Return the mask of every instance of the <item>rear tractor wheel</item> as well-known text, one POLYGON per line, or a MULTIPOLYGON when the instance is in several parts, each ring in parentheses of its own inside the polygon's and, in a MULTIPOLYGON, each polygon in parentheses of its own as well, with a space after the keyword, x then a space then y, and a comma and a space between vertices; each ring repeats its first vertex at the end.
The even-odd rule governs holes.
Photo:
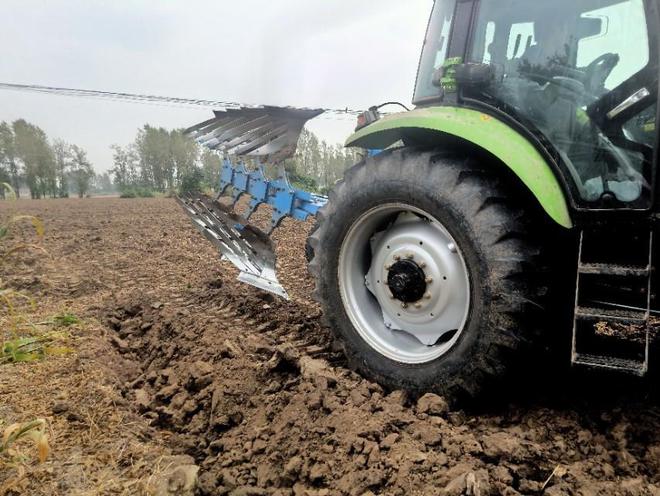
POLYGON ((532 326, 526 320, 530 305, 536 309, 544 288, 535 282, 538 249, 526 234, 526 213, 514 206, 495 176, 466 161, 403 148, 367 159, 349 170, 332 193, 328 205, 320 212, 318 226, 309 241, 312 253, 310 269, 316 280, 316 295, 323 308, 325 319, 338 339, 352 368, 391 389, 403 389, 416 393, 432 391, 454 399, 477 394, 492 377, 502 374, 511 351, 519 352, 532 335, 532 326))

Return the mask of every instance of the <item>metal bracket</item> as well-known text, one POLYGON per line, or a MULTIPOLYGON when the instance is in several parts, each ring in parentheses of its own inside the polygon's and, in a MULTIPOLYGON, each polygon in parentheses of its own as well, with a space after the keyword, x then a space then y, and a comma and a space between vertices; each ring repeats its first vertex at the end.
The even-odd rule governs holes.
POLYGON ((327 197, 294 188, 290 185, 283 167, 280 166, 277 178, 273 180, 267 179, 261 166, 250 173, 242 162, 235 166, 227 157, 223 163, 220 179, 220 195, 225 194, 230 187, 234 205, 244 193, 251 196, 248 210, 245 215, 246 221, 259 206, 263 204, 270 205, 273 210, 270 231, 276 228, 285 217, 292 217, 298 220, 305 221, 310 216, 316 215, 319 209, 327 203, 327 197))

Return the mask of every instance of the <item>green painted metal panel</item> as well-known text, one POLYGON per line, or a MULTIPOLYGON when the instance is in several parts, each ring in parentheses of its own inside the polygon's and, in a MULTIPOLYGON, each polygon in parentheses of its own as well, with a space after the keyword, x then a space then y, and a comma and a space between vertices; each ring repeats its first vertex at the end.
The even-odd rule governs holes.
POLYGON ((560 225, 569 228, 573 226, 566 199, 558 180, 550 166, 536 148, 522 135, 503 122, 489 115, 474 110, 455 107, 430 107, 417 109, 403 113, 391 114, 353 134, 347 141, 346 146, 356 146, 372 149, 386 148, 402 138, 402 131, 406 129, 429 129, 462 138, 486 150, 498 158, 510 168, 530 190, 550 217, 560 225))

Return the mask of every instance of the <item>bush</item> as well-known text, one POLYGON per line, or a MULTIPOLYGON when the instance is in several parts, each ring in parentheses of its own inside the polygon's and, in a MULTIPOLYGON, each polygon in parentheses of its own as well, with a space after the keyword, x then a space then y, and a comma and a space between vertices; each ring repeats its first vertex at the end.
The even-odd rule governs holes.
POLYGON ((134 186, 135 187, 128 187, 124 189, 120 192, 120 198, 153 198, 155 195, 154 191, 150 188, 134 186))
POLYGON ((202 187, 202 182, 204 178, 202 171, 198 168, 194 167, 181 176, 180 178, 179 195, 185 195, 191 193, 201 192, 202 187))
POLYGON ((290 184, 295 188, 314 193, 318 193, 319 189, 318 183, 313 178, 293 172, 289 172, 288 177, 290 184))

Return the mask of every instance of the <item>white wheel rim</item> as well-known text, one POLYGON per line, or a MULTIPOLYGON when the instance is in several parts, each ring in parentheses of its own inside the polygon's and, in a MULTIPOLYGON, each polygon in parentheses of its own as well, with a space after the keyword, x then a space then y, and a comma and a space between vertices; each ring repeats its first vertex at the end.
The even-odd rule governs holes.
POLYGON ((465 326, 470 308, 470 285, 468 269, 458 245, 444 225, 421 209, 400 203, 388 203, 371 209, 363 214, 354 222, 342 243, 339 256, 338 272, 339 288, 344 309, 359 335, 375 350, 389 359, 406 364, 420 364, 432 361, 446 354, 458 340, 465 326), (411 260, 423 271, 426 287, 423 297, 413 302, 405 302, 393 296, 392 290, 387 281, 389 272, 397 260, 411 260))

